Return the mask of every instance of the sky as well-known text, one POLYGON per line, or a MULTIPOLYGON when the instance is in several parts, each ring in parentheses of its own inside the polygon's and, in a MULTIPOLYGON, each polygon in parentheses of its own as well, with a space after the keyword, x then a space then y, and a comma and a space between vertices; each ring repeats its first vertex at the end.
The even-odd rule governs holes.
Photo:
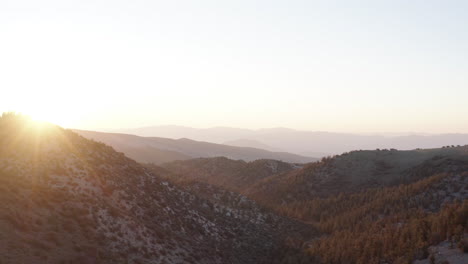
POLYGON ((181 1, 120 1, 116 0, 44 1, 0 0, 0 112, 17 111, 67 127, 87 129, 113 129, 163 125, 180 125, 198 127, 228 126, 253 129, 272 127, 285 127, 297 129, 342 132, 383 132, 468 133, 468 1, 377 0, 367 1, 253 1, 181 1))

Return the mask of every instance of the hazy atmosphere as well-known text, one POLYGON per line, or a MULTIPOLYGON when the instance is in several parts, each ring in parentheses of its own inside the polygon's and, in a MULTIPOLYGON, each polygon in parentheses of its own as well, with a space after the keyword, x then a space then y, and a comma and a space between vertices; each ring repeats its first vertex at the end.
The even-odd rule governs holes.
POLYGON ((345 132, 385 132, 468 133, 468 51, 468 4, 463 1, 70 1, 0 1, 0 84, 3 94, 0 98, 0 111, 19 111, 38 119, 57 123, 66 127, 96 130, 130 128, 158 125, 181 125, 201 128, 224 126, 253 129, 275 127, 285 127, 303 130, 345 132))
POLYGON ((468 1, 376 0, 269 1, 109 0, 68 0, 44 1, 0 0, 0 264, 361 264, 468 264, 468 1))

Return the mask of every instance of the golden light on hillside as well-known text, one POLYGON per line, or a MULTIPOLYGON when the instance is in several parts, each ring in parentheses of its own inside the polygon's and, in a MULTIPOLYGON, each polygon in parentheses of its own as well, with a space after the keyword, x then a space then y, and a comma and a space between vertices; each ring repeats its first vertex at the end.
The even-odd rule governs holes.
POLYGON ((19 113, 11 112, 5 112, 0 117, 0 125, 3 129, 6 134, 5 136, 9 136, 13 137, 9 139, 9 146, 14 147, 15 143, 20 142, 25 140, 29 141, 32 140, 36 143, 40 142, 44 136, 46 136, 51 133, 55 130, 56 126, 48 122, 36 120, 28 115, 24 115, 19 113))
POLYGON ((11 112, 6 112, 0 115, 0 131, 2 142, 0 142, 0 152, 5 153, 22 153, 23 156, 28 156, 32 158, 31 163, 34 169, 38 166, 40 166, 40 160, 46 158, 51 150, 56 151, 61 148, 58 146, 63 146, 67 149, 75 153, 78 153, 67 135, 70 135, 65 130, 54 124, 49 122, 36 120, 30 116, 19 113, 11 112))

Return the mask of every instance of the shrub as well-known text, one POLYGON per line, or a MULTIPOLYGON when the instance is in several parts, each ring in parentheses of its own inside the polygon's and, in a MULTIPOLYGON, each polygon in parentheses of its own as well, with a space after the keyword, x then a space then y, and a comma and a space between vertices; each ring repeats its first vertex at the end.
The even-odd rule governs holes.
POLYGON ((460 240, 457 246, 458 246, 458 247, 462 252, 467 253, 468 253, 468 240, 467 238, 463 238, 465 239, 460 240))

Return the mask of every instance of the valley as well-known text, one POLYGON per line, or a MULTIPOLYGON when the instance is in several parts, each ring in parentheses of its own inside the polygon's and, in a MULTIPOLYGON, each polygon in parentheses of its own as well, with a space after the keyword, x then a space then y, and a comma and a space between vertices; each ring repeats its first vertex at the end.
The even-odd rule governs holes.
MULTIPOLYGON (((441 243, 452 243, 459 253, 467 248, 468 192, 468 146, 410 151, 387 150, 355 151, 309 163, 291 163, 269 159, 258 159, 254 161, 232 160, 225 157, 199 158, 157 163, 139 163, 105 144, 51 124, 34 122, 23 116, 4 114, 0 120, 0 222, 2 247, 0 247, 1 263, 281 263, 406 263, 431 258, 431 249, 441 243)), ((467 253, 460 253, 463 260, 468 257, 467 253)))
POLYGON ((0 264, 468 264, 468 1, 303 1, 249 1, 129 1, 0 0, 0 264))

